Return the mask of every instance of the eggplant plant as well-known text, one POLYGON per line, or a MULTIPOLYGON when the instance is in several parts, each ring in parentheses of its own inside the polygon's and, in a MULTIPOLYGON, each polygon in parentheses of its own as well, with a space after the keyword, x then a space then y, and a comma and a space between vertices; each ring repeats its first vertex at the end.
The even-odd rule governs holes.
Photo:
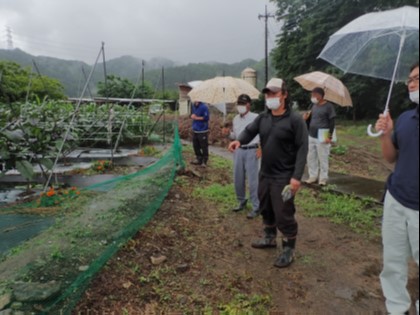
POLYGON ((71 127, 63 151, 67 153, 78 146, 90 146, 103 142, 105 145, 108 139, 107 135, 112 135, 114 141, 118 139, 121 143, 139 141, 148 135, 155 126, 155 122, 149 117, 148 112, 143 112, 134 107, 114 105, 106 105, 98 106, 94 104, 84 105, 75 114, 75 106, 69 103, 44 100, 31 103, 0 104, 0 164, 5 166, 0 169, 1 174, 12 169, 16 169, 29 181, 33 179, 34 175, 33 165, 38 165, 43 173, 44 177, 47 177, 47 172, 52 169, 55 160, 63 143, 64 138, 73 116, 75 115, 74 123, 71 127))

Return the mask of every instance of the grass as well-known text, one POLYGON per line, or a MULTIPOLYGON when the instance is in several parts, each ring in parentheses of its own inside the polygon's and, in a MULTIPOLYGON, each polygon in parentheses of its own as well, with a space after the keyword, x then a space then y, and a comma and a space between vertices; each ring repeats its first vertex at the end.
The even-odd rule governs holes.
POLYGON ((300 193, 297 199, 297 204, 304 212, 306 216, 314 218, 328 218, 331 222, 348 226, 355 232, 359 234, 371 236, 376 236, 380 235, 380 226, 379 221, 382 216, 382 210, 377 206, 373 206, 372 201, 367 199, 363 200, 350 196, 337 195, 326 191, 319 193, 313 191, 305 188, 300 193))
POLYGON ((348 121, 339 121, 337 126, 338 142, 339 146, 361 148, 368 151, 373 153, 377 153, 381 150, 378 142, 376 138, 370 138, 367 134, 367 126, 373 122, 371 121, 350 122, 348 121))
POLYGON ((202 314, 207 315, 212 315, 216 313, 222 315, 268 315, 267 307, 271 304, 271 298, 267 296, 257 295, 253 295, 237 294, 232 301, 226 304, 219 305, 217 312, 210 307, 206 307, 202 314))
POLYGON ((271 302, 271 298, 266 296, 256 295, 250 296, 242 294, 239 294, 234 297, 233 301, 226 305, 219 306, 220 314, 223 315, 235 315, 239 314, 243 315, 268 314, 266 310, 268 305, 269 306, 271 302))
POLYGON ((343 145, 339 145, 331 148, 331 153, 334 155, 338 155, 342 156, 347 154, 349 149, 348 146, 343 145))
POLYGON ((215 169, 222 170, 227 170, 231 172, 232 172, 233 168, 233 161, 232 161, 216 155, 212 155, 211 158, 211 167, 215 169))
POLYGON ((218 184, 213 184, 203 188, 197 188, 193 193, 193 198, 203 199, 210 202, 217 204, 220 208, 221 212, 226 212, 236 206, 236 196, 234 188, 234 185, 229 185, 225 186, 218 184))

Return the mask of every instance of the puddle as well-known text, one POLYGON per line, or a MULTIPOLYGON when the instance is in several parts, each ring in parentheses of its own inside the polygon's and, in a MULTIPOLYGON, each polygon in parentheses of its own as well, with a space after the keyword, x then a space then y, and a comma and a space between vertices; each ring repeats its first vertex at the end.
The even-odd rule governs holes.
POLYGON ((44 217, 28 215, 0 215, 0 255, 5 253, 9 250, 19 245, 24 242, 33 238, 38 235, 43 231, 47 229, 54 224, 55 220, 53 217, 44 217))
POLYGON ((339 192, 349 194, 353 194, 359 197, 366 198, 373 198, 378 201, 381 200, 385 192, 385 185, 383 182, 367 179, 357 177, 331 173, 330 178, 329 184, 336 186, 339 192))

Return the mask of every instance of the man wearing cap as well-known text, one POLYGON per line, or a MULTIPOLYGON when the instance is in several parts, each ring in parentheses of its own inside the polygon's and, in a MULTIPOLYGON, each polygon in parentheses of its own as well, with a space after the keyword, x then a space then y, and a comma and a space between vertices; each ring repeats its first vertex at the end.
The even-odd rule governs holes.
MULTIPOLYGON (((252 203, 253 211, 248 214, 248 219, 253 219, 259 216, 260 203, 258 195, 259 169, 259 159, 258 154, 260 139, 258 135, 247 145, 242 146, 234 153, 234 177, 235 189, 239 205, 232 211, 239 212, 245 210, 248 202, 246 195, 246 180, 248 177, 248 181, 250 190, 250 198, 252 203)), ((223 131, 225 136, 229 136, 230 140, 237 140, 247 126, 254 122, 259 115, 251 112, 251 107, 252 99, 247 95, 242 95, 238 97, 237 105, 238 115, 234 118, 232 131, 226 127, 223 131)))
POLYGON ((306 183, 311 184, 319 182, 319 185, 326 186, 329 178, 329 160, 334 131, 335 131, 335 123, 336 113, 333 105, 325 99, 325 91, 321 88, 315 88, 312 92, 312 108, 311 113, 305 115, 306 121, 310 119, 309 130, 309 151, 308 158, 309 178, 306 183), (323 129, 328 131, 328 136, 325 140, 320 140, 319 132, 323 129))
POLYGON ((268 110, 259 116, 240 136, 238 140, 231 143, 229 148, 232 152, 238 150, 241 146, 249 144, 258 134, 261 138, 262 156, 262 163, 260 175, 259 194, 261 204, 260 208, 265 226, 265 237, 251 245, 255 248, 260 249, 277 248, 277 229, 283 234, 283 251, 274 265, 279 268, 289 267, 293 263, 298 231, 298 224, 295 217, 296 210, 294 202, 295 197, 301 186, 301 180, 304 173, 308 151, 308 133, 306 123, 300 115, 291 111, 288 91, 283 79, 272 79, 263 91, 266 97, 266 103, 268 110))
POLYGON ((191 118, 193 121, 193 145, 196 158, 197 159, 190 164, 199 166, 206 167, 209 159, 209 124, 210 116, 209 109, 205 103, 199 102, 195 102, 192 108, 192 113, 191 118))

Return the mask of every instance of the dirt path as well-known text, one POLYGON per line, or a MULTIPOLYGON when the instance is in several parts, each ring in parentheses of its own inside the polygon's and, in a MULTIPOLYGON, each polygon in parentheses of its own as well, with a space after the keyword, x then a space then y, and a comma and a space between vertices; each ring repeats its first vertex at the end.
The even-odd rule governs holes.
MULTIPOLYGON (((216 311, 218 306, 233 307, 239 305, 255 310, 254 314, 263 314, 268 311, 277 314, 363 314, 385 313, 378 277, 381 267, 381 248, 379 239, 365 239, 343 226, 332 224, 328 220, 307 218, 299 214, 300 236, 296 263, 288 270, 277 270, 271 265, 278 254, 276 250, 258 251, 251 248, 250 244, 255 237, 261 234, 261 220, 247 221, 244 214, 235 214, 221 211, 222 205, 203 201, 193 196, 194 188, 213 182, 224 182, 230 175, 224 170, 210 168, 206 171, 199 170, 205 179, 199 179, 190 172, 179 177, 168 198, 152 222, 112 260, 93 282, 80 303, 77 314, 87 314, 88 310, 101 313, 116 314, 179 314, 204 314, 204 310, 216 311), (152 255, 164 255, 168 260, 159 266, 153 266, 150 261, 152 255)), ((418 288, 418 279, 412 279, 411 289, 418 288)))

